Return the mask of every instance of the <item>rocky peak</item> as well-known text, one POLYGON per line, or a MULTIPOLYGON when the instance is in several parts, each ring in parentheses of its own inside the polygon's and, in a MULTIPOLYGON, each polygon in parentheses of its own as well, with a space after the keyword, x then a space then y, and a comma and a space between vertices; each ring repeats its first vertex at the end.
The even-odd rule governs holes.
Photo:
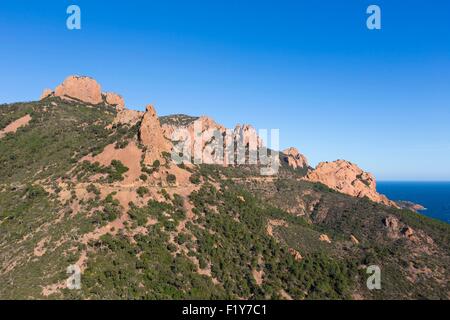
POLYGON ((216 121, 209 117, 203 115, 202 117, 201 115, 197 121, 201 121, 203 131, 210 130, 208 129, 218 130, 219 132, 223 132, 227 129, 222 125, 217 123, 216 121))
POLYGON ((56 87, 54 91, 50 89, 45 89, 40 98, 41 100, 52 96, 71 101, 80 101, 89 104, 96 105, 103 102, 112 106, 115 106, 119 111, 124 109, 125 105, 123 98, 119 95, 115 93, 105 92, 107 93, 102 93, 100 84, 95 79, 85 76, 68 76, 61 84, 56 87))
POLYGON ((101 86, 97 82, 97 81, 89 77, 81 76, 70 76, 65 79, 63 83, 59 85, 55 88, 54 95, 57 97, 80 100, 81 101, 95 105, 100 103, 103 101, 101 91, 101 86))
POLYGON ((281 153, 283 153, 282 157, 285 162, 291 167, 295 169, 300 168, 307 168, 308 166, 308 162, 306 157, 302 154, 295 148, 293 147, 289 147, 291 148, 286 149, 281 153))
POLYGON ((153 105, 150 104, 146 106, 146 111, 145 115, 147 115, 149 117, 153 118, 157 120, 160 126, 159 120, 157 116, 156 111, 153 105))
POLYGON ((161 125, 156 113, 155 109, 152 105, 148 105, 142 119, 140 130, 140 139, 142 143, 146 148, 145 163, 148 164, 152 164, 154 160, 162 160, 162 152, 171 152, 171 145, 169 141, 165 138, 161 125))
POLYGON ((306 176, 306 180, 314 182, 319 182, 333 189, 342 193, 361 198, 366 197, 375 202, 382 203, 386 205, 398 207, 395 203, 389 200, 385 196, 378 193, 376 189, 376 181, 372 174, 364 171, 354 164, 345 160, 339 160, 332 162, 320 162, 315 169, 306 176))

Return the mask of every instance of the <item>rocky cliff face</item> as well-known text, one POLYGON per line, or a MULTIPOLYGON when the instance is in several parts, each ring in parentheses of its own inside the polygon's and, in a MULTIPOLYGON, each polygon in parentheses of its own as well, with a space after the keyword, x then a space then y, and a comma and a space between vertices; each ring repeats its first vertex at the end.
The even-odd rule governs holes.
POLYGON ((70 76, 65 79, 63 83, 57 86, 53 92, 51 89, 45 89, 40 98, 41 100, 52 96, 59 97, 66 100, 76 100, 90 104, 96 105, 103 102, 112 106, 114 106, 119 110, 123 110, 125 106, 123 98, 119 95, 115 93, 105 92, 107 93, 102 93, 100 84, 95 80, 89 77, 83 76, 70 76))
MULTIPOLYGON (((182 119, 182 115, 177 116, 171 116, 165 117, 165 121, 162 125, 163 131, 165 135, 168 139, 173 139, 185 141, 194 141, 195 136, 193 131, 198 130, 197 134, 201 137, 205 136, 207 131, 214 130, 218 131, 222 134, 226 131, 225 127, 217 123, 211 118, 206 116, 196 117, 190 117, 187 119, 182 119), (186 134, 181 134, 184 132, 186 134)), ((203 143, 207 143, 210 139, 206 139, 203 143)))
POLYGON ((184 119, 179 117, 170 119, 163 124, 163 130, 166 138, 172 141, 176 141, 178 148, 182 149, 185 153, 189 153, 197 158, 201 158, 202 163, 217 164, 227 164, 223 159, 219 159, 218 155, 213 151, 215 138, 214 135, 223 137, 226 133, 227 129, 223 126, 217 123, 209 117, 205 116, 200 117, 192 117, 184 119))
POLYGON ((339 160, 332 162, 325 162, 319 163, 315 169, 306 176, 306 180, 314 182, 319 182, 333 189, 342 193, 361 198, 366 197, 375 202, 382 203, 391 206, 397 206, 394 202, 390 201, 386 196, 379 194, 376 190, 376 181, 372 174, 365 172, 356 165, 346 160, 339 160))
POLYGON ((260 148, 263 147, 263 142, 261 138, 259 137, 257 132, 255 128, 248 124, 244 124, 242 125, 236 125, 235 129, 234 130, 234 135, 233 137, 235 141, 239 141, 243 146, 247 146, 249 147, 249 151, 256 151, 260 148))
MULTIPOLYGON (((162 125, 165 136, 169 139, 175 142, 184 148, 190 151, 191 154, 202 158, 202 163, 225 165, 233 164, 237 153, 236 149, 240 147, 246 150, 247 153, 253 153, 256 159, 256 154, 263 145, 263 140, 259 137, 255 128, 248 124, 238 125, 232 130, 225 127, 207 116, 195 117, 190 117, 182 115, 170 116, 164 117, 164 124, 162 125), (224 150, 223 156, 219 156, 216 149, 221 143, 224 150)), ((245 152, 242 152, 242 156, 245 157, 245 152)), ((245 162, 245 159, 240 160, 245 162)))
POLYGON ((142 119, 139 135, 140 139, 142 143, 146 148, 145 163, 150 165, 156 160, 163 160, 162 152, 171 152, 171 145, 170 141, 165 138, 161 125, 154 108, 152 105, 148 105, 142 119))
POLYGON ((308 166, 308 162, 306 157, 302 154, 295 148, 291 147, 282 151, 282 158, 284 162, 294 169, 300 169, 307 168, 308 166))

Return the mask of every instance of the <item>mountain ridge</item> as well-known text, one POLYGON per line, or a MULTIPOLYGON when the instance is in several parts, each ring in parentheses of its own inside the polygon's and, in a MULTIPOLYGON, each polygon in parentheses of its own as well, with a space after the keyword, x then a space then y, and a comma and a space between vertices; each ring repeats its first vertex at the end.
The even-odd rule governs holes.
MULTIPOLYGON (((0 129, 27 115, 32 119, 0 139, 0 276, 2 298, 76 299, 330 299, 449 298, 450 230, 448 225, 405 210, 372 201, 367 196, 353 197, 340 192, 321 183, 304 178, 316 169, 303 170, 307 162, 294 150, 280 156, 280 167, 276 176, 260 176, 261 163, 234 165, 176 163, 172 161, 168 146, 173 142, 164 137, 164 117, 158 118, 153 107, 149 106, 145 113, 119 108, 103 99, 96 105, 71 97, 50 95, 37 102, 11 104, 0 107, 0 129), (378 264, 382 269, 383 290, 369 290, 366 286, 366 267, 378 264), (82 270, 80 291, 66 289, 66 267, 76 265, 82 270)), ((247 158, 252 150, 242 130, 229 130, 232 138, 245 142, 247 158)), ((246 126, 247 133, 257 142, 253 131, 246 126)), ((224 128, 208 120, 206 126, 224 128)), ((355 171, 349 184, 362 172, 355 171)), ((346 177, 334 181, 348 181, 346 177)))

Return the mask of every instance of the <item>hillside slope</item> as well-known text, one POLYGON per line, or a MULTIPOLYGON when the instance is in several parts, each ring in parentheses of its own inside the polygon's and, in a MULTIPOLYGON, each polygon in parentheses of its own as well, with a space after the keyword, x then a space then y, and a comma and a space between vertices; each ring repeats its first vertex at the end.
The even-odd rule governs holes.
MULTIPOLYGON (((143 143, 140 114, 127 124, 117 120, 123 111, 103 101, 96 105, 50 95, 40 101, 0 106, 0 130, 26 116, 31 119, 0 138, 0 288, 0 298, 7 299, 191 299, 380 299, 450 298, 450 226, 408 211, 339 193, 319 183, 304 181, 305 172, 283 164, 277 176, 261 177, 257 165, 228 166, 208 165, 175 165, 167 152, 143 143), (81 290, 66 289, 66 268, 74 263, 82 269, 81 290), (382 272, 382 290, 368 290, 366 268, 370 265, 380 265, 382 272)), ((161 124, 178 123, 174 116, 161 119, 161 124)), ((186 125, 196 118, 184 116, 180 123, 186 125)), ((159 120, 150 117, 153 126, 159 126, 159 120)))

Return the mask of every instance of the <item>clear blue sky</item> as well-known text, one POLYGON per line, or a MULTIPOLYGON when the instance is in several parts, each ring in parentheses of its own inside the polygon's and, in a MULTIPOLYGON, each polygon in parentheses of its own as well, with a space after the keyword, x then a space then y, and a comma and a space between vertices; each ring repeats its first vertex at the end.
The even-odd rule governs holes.
POLYGON ((280 128, 280 147, 297 146, 313 163, 344 158, 356 163, 382 180, 450 180, 450 1, 362 0, 331 1, 195 0, 124 1, 62 0, 49 1, 1 0, 0 5, 0 102, 36 100, 44 87, 54 87, 70 74, 88 75, 97 79, 104 89, 121 93, 131 109, 142 109, 148 103, 154 103, 159 114, 184 113, 195 115, 207 114, 230 128, 238 122, 252 123, 256 128, 280 128), (382 31, 369 31, 366 27, 366 9, 369 4, 379 4, 382 10, 382 31), (66 27, 66 8, 71 4, 80 5, 82 12, 82 31, 69 31, 66 27))

